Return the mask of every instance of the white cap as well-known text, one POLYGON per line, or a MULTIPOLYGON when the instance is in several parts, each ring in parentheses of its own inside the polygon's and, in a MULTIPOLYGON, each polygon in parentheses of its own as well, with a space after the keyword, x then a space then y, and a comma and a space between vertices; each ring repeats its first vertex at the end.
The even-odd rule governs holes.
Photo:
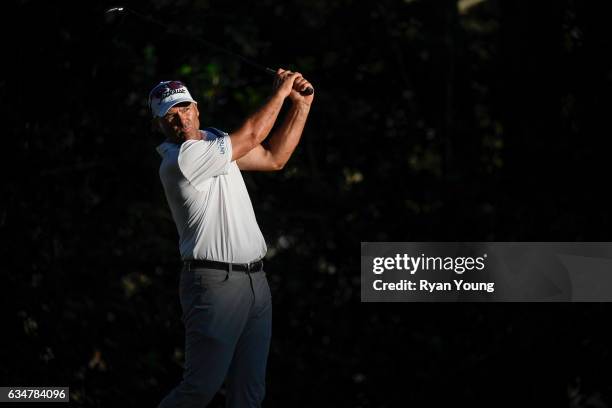
POLYGON ((191 96, 186 86, 180 81, 162 81, 152 89, 149 95, 149 106, 154 117, 162 117, 175 105, 182 102, 192 102, 197 103, 191 96))

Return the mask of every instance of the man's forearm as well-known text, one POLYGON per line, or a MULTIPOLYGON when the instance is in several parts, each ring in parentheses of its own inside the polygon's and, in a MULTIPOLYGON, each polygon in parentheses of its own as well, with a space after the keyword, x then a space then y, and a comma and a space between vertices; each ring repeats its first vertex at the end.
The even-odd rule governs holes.
POLYGON ((267 137, 275 122, 281 109, 285 98, 277 93, 273 93, 268 99, 264 105, 246 119, 241 130, 243 129, 253 136, 253 147, 259 144, 267 137))
POLYGON ((284 166, 295 149, 300 139, 310 110, 310 106, 302 103, 295 103, 287 112, 285 118, 282 123, 273 133, 269 140, 269 149, 275 161, 280 167, 284 166))

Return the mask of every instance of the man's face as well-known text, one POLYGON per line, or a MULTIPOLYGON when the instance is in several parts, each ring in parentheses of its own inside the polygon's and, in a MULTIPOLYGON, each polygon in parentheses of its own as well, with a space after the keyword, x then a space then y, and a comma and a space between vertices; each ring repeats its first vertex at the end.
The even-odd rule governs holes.
POLYGON ((190 139, 199 139, 199 112, 195 103, 191 102, 183 102, 174 106, 168 111, 164 117, 157 119, 158 126, 164 135, 170 139, 176 141, 182 141, 190 139))

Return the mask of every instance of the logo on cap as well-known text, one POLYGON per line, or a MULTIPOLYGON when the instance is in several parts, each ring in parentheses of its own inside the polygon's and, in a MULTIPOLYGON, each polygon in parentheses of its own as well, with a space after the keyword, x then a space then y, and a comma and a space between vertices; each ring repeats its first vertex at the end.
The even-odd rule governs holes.
POLYGON ((159 99, 158 104, 159 106, 164 99, 174 94, 181 93, 186 93, 187 89, 183 83, 179 81, 169 81, 171 82, 164 83, 160 85, 153 91, 152 96, 157 99, 159 99))

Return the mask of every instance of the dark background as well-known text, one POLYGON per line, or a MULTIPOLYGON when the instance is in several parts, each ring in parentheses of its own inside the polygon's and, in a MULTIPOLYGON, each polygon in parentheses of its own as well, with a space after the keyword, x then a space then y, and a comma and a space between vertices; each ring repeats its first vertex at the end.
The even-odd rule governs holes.
MULTIPOLYGON (((602 3, 567 0, 486 0, 468 8, 469 1, 382 0, 373 3, 354 0, 158 1, 124 3, 187 33, 195 34, 270 66, 297 69, 316 86, 315 99, 301 144, 282 173, 244 174, 269 249, 266 265, 274 300, 274 326, 268 370, 267 407, 420 407, 442 405, 607 407, 611 404, 610 307, 602 304, 360 304, 359 258, 361 241, 612 241, 609 193, 612 67, 610 11, 602 3)), ((182 79, 199 102, 203 125, 231 131, 268 96, 272 79, 237 61, 131 16, 103 16, 112 3, 20 1, 5 5, 3 46, 3 148, 0 219, 3 312, 0 385, 69 385, 74 406, 154 406, 180 380, 184 341, 177 293, 179 262, 177 236, 158 177, 160 135, 151 131, 145 97, 159 80, 182 79)), ((223 405, 223 389, 212 407, 223 405)))

